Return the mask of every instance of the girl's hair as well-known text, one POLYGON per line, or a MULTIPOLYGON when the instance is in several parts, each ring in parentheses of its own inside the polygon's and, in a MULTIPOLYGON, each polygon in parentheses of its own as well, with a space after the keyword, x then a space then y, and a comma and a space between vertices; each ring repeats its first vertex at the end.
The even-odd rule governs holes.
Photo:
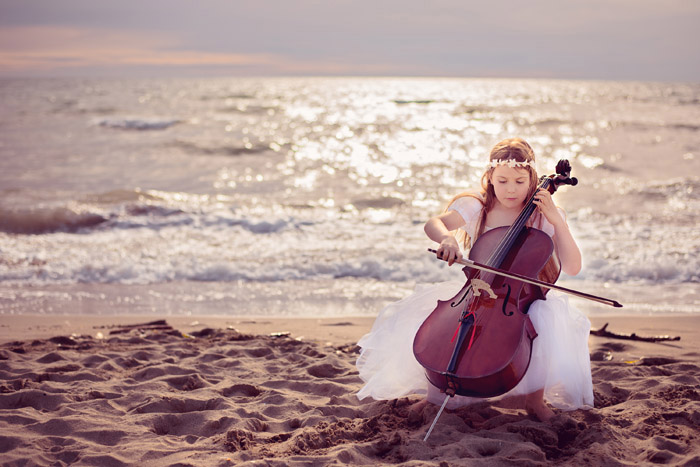
MULTIPOLYGON (((517 162, 531 162, 531 164, 521 167, 529 172, 529 187, 527 200, 535 193, 538 185, 538 179, 537 172, 533 167, 535 160, 534 151, 526 141, 520 138, 509 138, 501 141, 492 148, 489 158, 489 162, 496 161, 513 160, 517 162)), ((495 167, 489 163, 489 167, 483 174, 481 180, 481 190, 479 194, 468 192, 461 193, 454 197, 445 208, 445 212, 454 201, 466 195, 477 199, 484 205, 475 230, 475 239, 470 238, 461 228, 456 234, 457 240, 462 240, 465 249, 470 248, 476 240, 484 231, 487 213, 492 209, 496 202, 496 197, 492 180, 492 175, 495 167)), ((539 275, 539 279, 553 284, 559 276, 560 268, 559 262, 555 251, 539 275)), ((546 288, 542 291, 546 294, 546 288)))

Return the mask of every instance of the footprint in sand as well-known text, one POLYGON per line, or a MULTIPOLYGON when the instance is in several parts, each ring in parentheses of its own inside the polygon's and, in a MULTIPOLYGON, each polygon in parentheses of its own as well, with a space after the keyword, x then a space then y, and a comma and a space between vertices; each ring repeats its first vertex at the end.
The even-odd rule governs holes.
POLYGON ((172 387, 179 390, 184 391, 191 391, 197 389, 203 388, 207 385, 205 381, 197 374, 193 374, 189 375, 185 375, 166 378, 161 380, 167 383, 172 387))
POLYGON ((345 373, 347 371, 342 368, 338 368, 328 363, 324 363, 316 365, 311 366, 306 370, 310 375, 319 378, 329 378, 338 376, 345 373))
POLYGON ((261 391, 252 385, 246 384, 237 384, 230 387, 226 388, 222 390, 222 395, 225 397, 241 397, 254 398, 260 395, 261 391))

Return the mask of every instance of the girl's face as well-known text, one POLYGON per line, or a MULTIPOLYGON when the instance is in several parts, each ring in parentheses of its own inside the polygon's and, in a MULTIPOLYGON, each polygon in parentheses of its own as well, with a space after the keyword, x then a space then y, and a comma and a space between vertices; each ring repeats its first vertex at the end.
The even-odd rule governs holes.
POLYGON ((521 208, 525 202, 528 194, 530 181, 529 171, 525 168, 517 168, 505 166, 496 166, 491 175, 491 179, 497 200, 506 208, 521 208))

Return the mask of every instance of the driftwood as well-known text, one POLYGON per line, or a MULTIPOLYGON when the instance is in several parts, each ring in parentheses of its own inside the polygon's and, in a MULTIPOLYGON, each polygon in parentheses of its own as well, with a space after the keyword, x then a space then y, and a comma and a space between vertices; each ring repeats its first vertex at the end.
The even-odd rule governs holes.
POLYGON ((116 330, 115 328, 108 333, 111 335, 127 333, 133 330, 144 331, 152 331, 156 330, 161 331, 170 331, 175 330, 164 320, 151 321, 153 322, 130 325, 118 325, 116 330))
POLYGON ((597 336, 613 338, 620 339, 642 341, 648 342, 671 341, 680 341, 680 336, 672 337, 667 335, 665 336, 661 336, 647 337, 637 336, 636 333, 628 334, 619 334, 608 331, 607 330, 608 323, 607 323, 598 330, 591 330, 589 334, 597 336))

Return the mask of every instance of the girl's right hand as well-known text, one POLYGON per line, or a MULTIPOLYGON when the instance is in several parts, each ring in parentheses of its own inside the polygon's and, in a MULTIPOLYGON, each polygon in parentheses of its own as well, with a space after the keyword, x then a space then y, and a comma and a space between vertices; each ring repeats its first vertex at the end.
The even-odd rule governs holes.
POLYGON ((447 261, 450 266, 455 262, 462 259, 462 254, 457 241, 454 236, 450 235, 443 239, 437 251, 437 258, 447 261))

